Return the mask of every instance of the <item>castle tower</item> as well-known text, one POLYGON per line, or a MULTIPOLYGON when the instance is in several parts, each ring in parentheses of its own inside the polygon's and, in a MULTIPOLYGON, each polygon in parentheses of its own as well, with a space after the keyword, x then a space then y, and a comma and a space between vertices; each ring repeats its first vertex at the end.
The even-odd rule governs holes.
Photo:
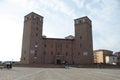
POLYGON ((43 17, 33 12, 30 13, 24 17, 24 26, 23 37, 22 48, 21 63, 26 64, 34 63, 38 63, 42 60, 38 60, 36 59, 40 59, 40 53, 39 51, 43 52, 42 51, 42 45, 41 47, 42 43, 42 33, 43 21, 43 17))
POLYGON ((93 51, 92 36, 92 27, 91 20, 86 16, 84 17, 73 20, 75 21, 75 38, 74 43, 74 47, 73 51, 74 49, 74 53, 73 60, 74 64, 91 64, 93 61, 93 51))

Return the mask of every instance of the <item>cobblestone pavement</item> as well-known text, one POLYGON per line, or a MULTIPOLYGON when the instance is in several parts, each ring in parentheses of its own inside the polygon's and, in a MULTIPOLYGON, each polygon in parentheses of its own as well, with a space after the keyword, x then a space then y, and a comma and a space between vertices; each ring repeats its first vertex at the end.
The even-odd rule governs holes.
POLYGON ((4 69, 0 69, 0 80, 120 80, 120 69, 103 69, 87 68, 72 68, 68 69, 60 68, 30 68, 18 67, 14 67, 14 68, 10 70, 4 69))

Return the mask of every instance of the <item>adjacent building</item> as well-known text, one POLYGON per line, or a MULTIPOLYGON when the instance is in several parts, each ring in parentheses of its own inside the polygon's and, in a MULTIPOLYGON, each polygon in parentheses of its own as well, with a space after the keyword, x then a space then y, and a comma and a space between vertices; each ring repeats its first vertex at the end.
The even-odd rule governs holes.
POLYGON ((106 64, 110 64, 117 65, 118 60, 117 57, 118 56, 112 55, 110 56, 106 56, 105 58, 105 62, 106 64))
MULTIPOLYGON (((113 51, 101 49, 99 50, 94 50, 93 54, 94 52, 94 63, 102 63, 106 64, 106 57, 108 56, 112 56, 113 55, 113 51)), ((108 61, 107 60, 107 62, 108 62, 108 61)))
POLYGON ((99 63, 108 64, 112 64, 116 65, 118 62, 118 57, 114 55, 113 56, 113 51, 101 49, 98 50, 94 50, 93 54, 94 52, 94 63, 99 63))
POLYGON ((24 26, 23 37, 22 48, 21 63, 24 64, 61 64, 65 62, 69 63, 70 64, 92 64, 93 62, 93 51, 92 34, 92 23, 90 19, 87 16, 79 18, 74 20, 75 32, 75 36, 69 35, 71 36, 67 36, 64 40, 64 38, 47 38, 47 37, 42 35, 43 29, 43 16, 40 15, 33 12, 30 13, 24 17, 24 26))
POLYGON ((113 54, 117 57, 118 62, 117 63, 119 66, 120 64, 120 52, 117 52, 113 54))

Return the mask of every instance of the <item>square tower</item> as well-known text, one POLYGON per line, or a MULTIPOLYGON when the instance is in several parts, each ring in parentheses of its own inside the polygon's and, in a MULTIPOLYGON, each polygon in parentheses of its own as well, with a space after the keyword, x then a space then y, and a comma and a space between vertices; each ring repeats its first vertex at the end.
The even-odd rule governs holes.
POLYGON ((36 58, 37 59, 36 55, 39 55, 37 54, 38 52, 38 48, 42 50, 40 47, 42 46, 40 46, 42 43, 42 33, 43 21, 43 17, 33 12, 30 13, 24 17, 24 24, 23 37, 22 48, 21 63, 26 64, 32 63, 35 62, 36 58))
POLYGON ((86 16, 84 17, 73 20, 75 21, 75 33, 74 48, 74 63, 77 64, 91 64, 93 61, 93 50, 92 35, 92 27, 91 23, 92 23, 90 19, 86 16))

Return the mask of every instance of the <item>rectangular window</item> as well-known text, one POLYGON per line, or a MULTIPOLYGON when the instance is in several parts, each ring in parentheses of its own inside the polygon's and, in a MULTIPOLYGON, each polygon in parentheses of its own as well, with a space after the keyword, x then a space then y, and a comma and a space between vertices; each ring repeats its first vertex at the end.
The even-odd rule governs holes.
POLYGON ((46 44, 43 46, 46 47, 46 44))
POLYGON ((37 56, 37 53, 35 53, 34 56, 37 56))
POLYGON ((36 33, 36 36, 38 36, 38 33, 36 33))
POLYGON ((42 21, 42 18, 39 18, 40 21, 42 21))
POLYGON ((80 36, 80 39, 82 39, 82 36, 80 36))
POLYGON ((25 56, 23 60, 25 61, 25 56))
POLYGON ((46 55, 46 52, 44 50, 43 54, 46 55))
POLYGON ((53 52, 51 52, 51 55, 53 55, 53 52))
POLYGON ((68 56, 68 53, 66 51, 66 56, 68 56))
POLYGON ((35 50, 35 53, 37 53, 37 50, 35 50))
POLYGON ((80 47, 82 47, 82 44, 80 44, 80 47))
POLYGON ((37 23, 38 25, 38 20, 37 23))
POLYGON ((38 31, 38 27, 36 27, 37 32, 38 31))

